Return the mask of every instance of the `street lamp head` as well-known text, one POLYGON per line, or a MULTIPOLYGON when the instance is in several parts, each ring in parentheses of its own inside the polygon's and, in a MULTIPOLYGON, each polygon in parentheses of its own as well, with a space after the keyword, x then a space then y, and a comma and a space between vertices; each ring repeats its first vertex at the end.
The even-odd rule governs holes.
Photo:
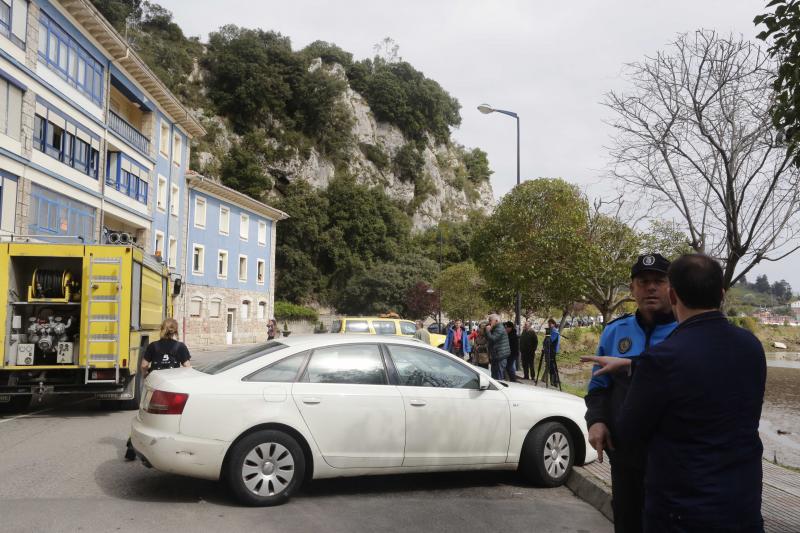
POLYGON ((481 113, 485 114, 489 114, 495 111, 490 105, 484 103, 484 104, 479 105, 477 108, 481 113))
POLYGON ((428 288, 426 291, 426 293, 430 294, 434 294, 435 292, 436 291, 432 288, 428 288))

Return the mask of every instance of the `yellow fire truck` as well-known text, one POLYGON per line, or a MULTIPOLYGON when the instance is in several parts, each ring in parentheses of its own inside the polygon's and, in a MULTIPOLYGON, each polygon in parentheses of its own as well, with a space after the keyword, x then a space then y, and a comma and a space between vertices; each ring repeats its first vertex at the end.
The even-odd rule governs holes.
POLYGON ((26 408, 33 395, 83 393, 93 393, 97 399, 116 401, 119 408, 138 409, 141 386, 140 360, 148 343, 158 339, 160 322, 172 313, 169 274, 165 266, 133 245, 99 245, 8 242, 0 245, 0 411, 13 411, 26 408))

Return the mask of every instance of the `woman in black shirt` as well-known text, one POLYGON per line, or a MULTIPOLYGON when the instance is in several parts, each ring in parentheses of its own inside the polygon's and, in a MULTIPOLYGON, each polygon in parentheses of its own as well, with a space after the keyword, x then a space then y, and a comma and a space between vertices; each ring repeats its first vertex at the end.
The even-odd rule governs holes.
POLYGON ((174 339, 178 333, 178 324, 176 320, 172 318, 168 318, 161 324, 160 338, 158 341, 149 344, 143 357, 141 368, 146 376, 150 371, 170 368, 187 367, 191 366, 190 362, 191 356, 185 344, 174 339))

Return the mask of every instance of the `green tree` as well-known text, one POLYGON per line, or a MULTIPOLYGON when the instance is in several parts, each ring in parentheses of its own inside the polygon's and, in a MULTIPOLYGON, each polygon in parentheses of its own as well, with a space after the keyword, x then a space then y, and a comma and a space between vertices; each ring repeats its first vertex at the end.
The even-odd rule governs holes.
POLYGON ((773 85, 775 93, 771 111, 774 126, 784 137, 796 165, 800 165, 800 79, 797 74, 800 63, 800 0, 772 0, 767 4, 767 8, 774 7, 774 11, 755 16, 754 24, 766 27, 757 36, 758 40, 771 41, 768 51, 779 63, 773 85))
POLYGON ((476 232, 472 240, 471 250, 478 270, 495 294, 507 294, 521 291, 524 307, 541 309, 548 307, 566 308, 585 294, 585 274, 591 266, 588 260, 587 241, 587 203, 575 186, 560 179, 539 179, 523 182, 502 198, 494 212, 476 232))
POLYGON ((695 253, 686 234, 676 223, 670 221, 656 220, 651 220, 647 230, 639 233, 640 247, 639 254, 654 253, 659 253, 669 260, 673 260, 681 255, 695 253))
POLYGON ((467 261, 450 266, 442 271, 436 279, 435 286, 441 297, 442 310, 451 318, 460 318, 466 320, 480 318, 486 315, 490 306, 482 296, 486 289, 486 284, 473 263, 467 261))
POLYGON ((608 323, 615 311, 626 302, 631 300, 629 292, 630 270, 639 253, 640 241, 635 231, 621 220, 595 211, 589 215, 587 251, 592 266, 584 273, 586 281, 585 299, 595 306, 603 316, 604 323, 608 323))
POLYGON ((390 263, 383 262, 378 263, 349 279, 345 287, 334 294, 332 302, 339 312, 347 314, 375 314, 393 311, 403 316, 409 315, 405 297, 411 287, 421 281, 430 281, 436 274, 436 264, 424 257, 414 254, 407 254, 390 263))
POLYGON ((289 218, 281 222, 277 232, 276 255, 276 298, 298 304, 306 303, 318 297, 325 285, 322 268, 323 258, 329 248, 336 248, 339 243, 331 245, 328 214, 329 205, 326 197, 303 180, 295 180, 288 186, 283 197, 276 203, 276 207, 287 213, 289 218))
POLYGON ((223 157, 220 167, 221 180, 226 185, 259 200, 272 188, 273 182, 271 178, 265 171, 265 163, 267 156, 272 150, 267 144, 263 133, 259 131, 253 131, 248 133, 239 141, 233 143, 228 153, 223 157))
POLYGON ((478 185, 488 181, 493 172, 490 168, 488 158, 488 154, 479 148, 475 148, 470 151, 463 150, 462 157, 467 173, 467 178, 474 184, 478 185))
POLYGON ((754 287, 756 291, 762 293, 767 294, 770 292, 771 288, 770 284, 766 275, 761 275, 756 277, 756 281, 755 282, 754 287))

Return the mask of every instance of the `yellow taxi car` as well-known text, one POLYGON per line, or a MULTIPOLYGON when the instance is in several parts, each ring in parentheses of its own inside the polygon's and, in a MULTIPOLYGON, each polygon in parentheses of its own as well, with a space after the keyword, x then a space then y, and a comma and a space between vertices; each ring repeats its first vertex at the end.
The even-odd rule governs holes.
MULTIPOLYGON (((413 337, 416 331, 416 326, 414 321, 404 319, 375 317, 344 317, 333 320, 330 333, 366 334, 379 335, 396 335, 409 337, 413 337)), ((443 347, 445 342, 446 336, 440 334, 430 333, 430 345, 437 347, 443 347)))

